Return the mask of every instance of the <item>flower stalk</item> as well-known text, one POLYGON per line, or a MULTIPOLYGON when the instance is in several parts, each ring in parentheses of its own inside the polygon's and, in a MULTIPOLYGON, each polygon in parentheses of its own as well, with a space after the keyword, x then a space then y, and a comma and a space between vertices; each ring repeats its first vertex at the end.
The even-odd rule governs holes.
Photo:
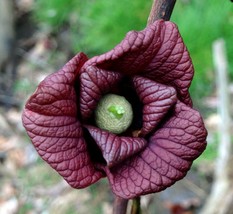
POLYGON ((114 201, 113 210, 113 214, 126 214, 127 209, 128 201, 127 199, 124 199, 120 197, 116 196, 114 201))
POLYGON ((141 213, 140 201, 140 197, 137 197, 133 199, 133 201, 131 209, 131 214, 141 214, 142 212, 141 213))
POLYGON ((150 13, 148 19, 147 26, 155 22, 153 21, 159 20, 157 19, 162 19, 166 21, 170 20, 171 15, 176 2, 176 0, 153 0, 153 2, 150 13))

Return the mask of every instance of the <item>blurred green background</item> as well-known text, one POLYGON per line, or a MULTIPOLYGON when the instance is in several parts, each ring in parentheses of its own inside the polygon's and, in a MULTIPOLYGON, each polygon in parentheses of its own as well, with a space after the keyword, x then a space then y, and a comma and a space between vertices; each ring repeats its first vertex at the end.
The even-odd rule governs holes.
MULTIPOLYGON (((127 32, 131 30, 142 30, 146 25, 147 19, 151 5, 151 1, 136 0, 132 1, 123 0, 119 1, 99 0, 90 0, 86 1, 80 0, 49 0, 37 0, 34 9, 34 19, 43 27, 55 33, 59 33, 62 28, 68 27, 70 32, 71 48, 74 53, 81 51, 87 53, 90 57, 104 52, 111 49, 122 40, 127 32)), ((224 38, 227 46, 228 59, 233 59, 233 5, 230 1, 208 0, 181 0, 176 3, 171 20, 177 24, 193 60, 194 65, 196 72, 191 88, 191 93, 195 100, 201 98, 210 94, 214 88, 215 84, 212 59, 212 45, 213 41, 219 38, 224 38)), ((231 80, 233 80, 233 60, 230 61, 229 69, 231 80)))

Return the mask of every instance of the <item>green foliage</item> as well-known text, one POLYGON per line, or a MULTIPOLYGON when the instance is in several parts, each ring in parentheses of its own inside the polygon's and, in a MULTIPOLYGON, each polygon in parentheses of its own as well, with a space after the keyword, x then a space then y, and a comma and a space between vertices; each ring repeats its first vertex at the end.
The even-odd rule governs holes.
MULTIPOLYGON (((189 51, 192 58, 195 69, 195 73, 194 80, 192 83, 191 90, 192 95, 197 99, 203 96, 208 95, 213 88, 215 84, 215 74, 213 70, 212 51, 212 44, 216 39, 223 38, 226 42, 228 54, 228 59, 232 59, 233 59, 233 48, 232 44, 233 32, 233 4, 229 1, 208 0, 202 1, 194 0, 189 3, 177 3, 172 16, 172 20, 178 25, 182 36, 187 46, 189 51)), ((229 60, 229 68, 231 80, 233 80, 233 61, 229 60)))
POLYGON ((146 24, 147 17, 149 10, 150 3, 148 0, 147 2, 139 0, 133 1, 124 0, 118 1, 96 0, 97 1, 88 1, 80 12, 80 20, 78 16, 72 24, 72 37, 75 51, 82 50, 87 53, 91 56, 102 53, 111 49, 118 43, 122 40, 127 32, 131 30, 140 30, 144 28, 146 24), (80 28, 77 27, 79 23, 80 28))
POLYGON ((42 24, 49 26, 55 31, 57 30, 66 23, 69 22, 71 16, 70 11, 73 11, 74 7, 77 6, 75 2, 77 1, 73 0, 48 0, 50 1, 44 0, 38 0, 35 2, 34 13, 34 18, 42 24))
POLYGON ((59 28, 68 24, 70 26, 72 43, 72 48, 74 52, 83 51, 91 56, 102 53, 114 47, 117 43, 121 41, 127 32, 131 30, 140 30, 145 27, 151 3, 150 1, 145 2, 141 0, 130 1, 126 0, 117 1, 99 0, 90 0, 86 1, 80 0, 53 0, 49 1, 45 0, 38 0, 34 9, 34 18, 41 24, 52 29, 53 32, 58 32, 59 28))
MULTIPOLYGON (((119 1, 107 0, 49 0, 36 0, 35 17, 41 24, 49 26, 53 32, 59 32, 60 28, 68 25, 69 27, 72 44, 71 50, 75 53, 81 51, 87 53, 89 57, 100 54, 111 49, 124 38, 125 34, 131 30, 142 30, 146 25, 146 23, 152 1, 136 0, 132 1, 124 0, 119 1)), ((175 6, 171 20, 175 22, 178 26, 193 60, 194 65, 196 72, 191 88, 192 95, 197 101, 201 97, 208 95, 214 87, 215 83, 212 58, 212 42, 220 37, 225 39, 227 45, 228 59, 233 59, 233 47, 232 43, 233 33, 233 5, 230 1, 208 0, 203 1, 197 0, 190 0, 188 1, 178 1, 175 6)), ((231 80, 233 80, 233 61, 229 61, 230 63, 229 68, 231 80)))
POLYGON ((34 207, 33 206, 32 202, 28 202, 28 203, 23 204, 20 208, 18 212, 18 214, 21 214, 30 213, 31 209, 32 211, 34 207))

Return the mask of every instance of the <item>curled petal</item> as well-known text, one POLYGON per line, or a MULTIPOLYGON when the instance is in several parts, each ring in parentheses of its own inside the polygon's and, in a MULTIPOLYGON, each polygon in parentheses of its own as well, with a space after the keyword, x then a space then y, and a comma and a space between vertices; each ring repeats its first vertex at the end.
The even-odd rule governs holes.
POLYGON ((137 156, 125 161, 123 165, 111 168, 107 170, 107 175, 112 186, 112 188, 116 195, 125 198, 132 198, 141 195, 160 191, 168 187, 185 176, 191 165, 193 160, 197 158, 204 150, 206 146, 206 137, 207 133, 202 120, 198 112, 194 110, 182 103, 178 102, 175 107, 174 111, 169 120, 161 126, 161 127, 149 140, 148 146, 137 156))
POLYGON ((113 50, 99 56, 94 57, 86 62, 86 66, 97 66, 98 68, 122 72, 123 74, 130 75, 137 75, 139 74, 154 80, 163 84, 170 85, 176 88, 179 100, 180 100, 191 107, 192 103, 188 90, 192 80, 194 71, 191 59, 180 35, 177 26, 173 23, 168 21, 158 20, 140 32, 132 31, 128 33, 121 43, 116 46, 113 50))
POLYGON ((99 180, 103 175, 102 173, 96 170, 91 162, 83 136, 81 125, 77 119, 77 109, 76 96, 74 86, 75 79, 87 58, 84 54, 80 53, 71 60, 59 71, 49 76, 41 82, 36 91, 30 98, 26 104, 22 117, 24 125, 36 149, 43 159, 48 163, 72 186, 76 188, 80 188, 85 187, 99 180))
POLYGON ((166 23, 168 24, 164 24, 160 34, 160 36, 162 39, 162 45, 157 53, 153 59, 148 65, 145 69, 146 74, 144 75, 149 78, 158 81, 167 85, 173 86, 177 89, 178 95, 179 100, 192 107, 192 102, 189 94, 188 89, 191 83, 194 74, 194 70, 191 59, 184 43, 176 25, 170 22, 166 23))
POLYGON ((162 20, 154 23, 157 23, 146 28, 142 31, 136 32, 138 31, 132 31, 128 32, 126 36, 120 44, 119 44, 112 50, 99 56, 96 56, 92 58, 85 63, 85 66, 96 66, 102 69, 108 69, 114 71, 118 71, 124 74, 129 75, 133 75, 143 73, 144 70, 155 56, 159 50, 162 44, 160 36, 160 33, 164 24, 162 20))
POLYGON ((143 126, 140 132, 141 135, 143 136, 149 133, 157 127, 157 126, 161 121, 163 117, 167 114, 169 109, 174 105, 177 100, 175 88, 167 86, 159 83, 157 83, 149 79, 142 77, 134 77, 133 80, 134 85, 139 97, 143 104, 143 126))
POLYGON ((102 96, 102 95, 107 93, 118 83, 122 76, 118 73, 100 69, 99 68, 90 66, 86 67, 85 66, 82 68, 82 72, 80 76, 80 109, 82 117, 85 119, 89 118, 93 112, 93 111, 96 107, 99 100, 102 96))
POLYGON ((140 138, 124 137, 120 137, 116 135, 100 129, 90 126, 86 126, 89 131, 89 132, 101 150, 104 158, 106 160, 107 164, 108 167, 112 167, 116 165, 139 152, 140 151, 145 147, 147 143, 145 139, 140 138))

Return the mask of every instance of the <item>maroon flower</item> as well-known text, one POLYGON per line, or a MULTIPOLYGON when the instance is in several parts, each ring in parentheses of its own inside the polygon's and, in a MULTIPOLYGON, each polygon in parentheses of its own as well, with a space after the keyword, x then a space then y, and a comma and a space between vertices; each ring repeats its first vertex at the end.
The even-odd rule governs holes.
POLYGON ((52 74, 42 81, 35 92, 28 101, 23 112, 23 123, 34 145, 41 157, 53 167, 72 187, 81 188, 91 185, 103 177, 107 176, 113 191, 117 195, 124 198, 131 198, 141 195, 161 191, 185 176, 193 161, 202 153, 206 146, 206 131, 201 116, 192 107, 192 102, 188 91, 193 75, 193 68, 191 60, 175 24, 159 20, 142 31, 138 32, 133 31, 128 33, 123 41, 112 50, 102 55, 89 59, 82 53, 78 54, 59 71, 52 74), (107 94, 115 94, 123 96, 129 101, 133 110, 133 121, 127 130, 120 134, 115 134, 97 127, 95 120, 95 111, 100 100, 107 94))

